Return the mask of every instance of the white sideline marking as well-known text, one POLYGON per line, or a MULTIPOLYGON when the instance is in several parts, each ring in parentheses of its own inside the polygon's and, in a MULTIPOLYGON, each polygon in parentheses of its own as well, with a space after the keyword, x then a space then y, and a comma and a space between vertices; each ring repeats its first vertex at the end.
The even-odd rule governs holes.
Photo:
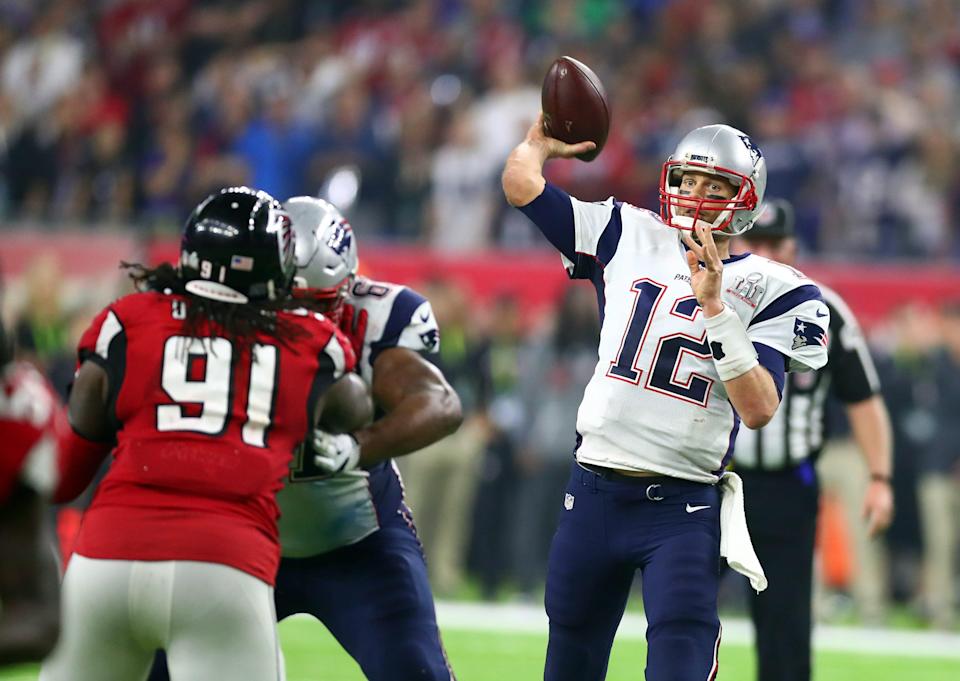
MULTIPOLYGON (((814 649, 823 650, 903 656, 960 659, 960 634, 928 631, 908 631, 889 629, 816 625, 814 632, 814 649)), ((545 634, 549 628, 542 605, 465 603, 441 601, 436 603, 439 625, 443 628, 473 631, 506 631, 545 634)), ((753 631, 751 623, 743 618, 723 617, 723 643, 753 645, 753 631)), ((647 620, 642 615, 627 613, 618 630, 617 637, 623 639, 644 638, 647 620)))

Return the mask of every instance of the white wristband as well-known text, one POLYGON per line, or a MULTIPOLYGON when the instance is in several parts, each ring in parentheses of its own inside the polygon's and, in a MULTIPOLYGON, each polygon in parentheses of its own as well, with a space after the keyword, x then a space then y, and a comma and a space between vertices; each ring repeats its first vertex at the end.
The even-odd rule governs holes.
POLYGON ((746 329, 735 311, 725 304, 723 311, 714 317, 705 317, 704 321, 710 346, 720 379, 725 382, 743 375, 759 364, 756 351, 747 334, 746 329))

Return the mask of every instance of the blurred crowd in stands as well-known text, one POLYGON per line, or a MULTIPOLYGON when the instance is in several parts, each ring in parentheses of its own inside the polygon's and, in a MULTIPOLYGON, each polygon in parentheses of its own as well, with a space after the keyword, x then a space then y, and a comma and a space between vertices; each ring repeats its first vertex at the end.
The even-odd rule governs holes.
POLYGON ((525 222, 506 210, 496 182, 503 159, 538 113, 540 80, 554 57, 570 53, 595 69, 606 85, 613 107, 613 130, 598 161, 554 163, 553 178, 584 198, 618 197, 655 209, 659 167, 683 130, 721 120, 749 131, 768 157, 771 193, 796 202, 802 246, 809 252, 842 257, 959 258, 960 159, 960 7, 951 0, 443 0, 320 2, 297 0, 5 0, 0 3, 0 151, 3 219, 43 224, 105 222, 146 230, 173 229, 199 197, 220 186, 247 182, 279 196, 322 193, 350 211, 362 234, 418 241, 449 251, 540 242, 525 222))
MULTIPOLYGON (((522 216, 506 208, 497 180, 503 161, 538 112, 541 78, 556 55, 571 54, 593 67, 605 83, 613 105, 613 128, 605 150, 594 163, 558 162, 548 168, 553 180, 585 200, 616 196, 655 210, 660 166, 680 134, 697 125, 723 120, 752 133, 768 159, 771 195, 791 199, 797 207, 801 248, 821 258, 917 258, 956 263, 960 247, 960 5, 950 0, 418 0, 408 2, 271 0, 0 0, 0 225, 34 228, 93 225, 172 235, 201 196, 228 184, 251 184, 281 197, 319 193, 343 207, 364 244, 374 240, 418 242, 444 252, 547 246, 522 216)), ((575 411, 595 362, 598 322, 594 292, 585 284, 572 285, 551 315, 532 324, 506 296, 479 310, 459 287, 438 279, 425 288, 442 326, 440 364, 464 403, 466 420, 455 438, 401 462, 439 596, 463 594, 465 574, 485 598, 538 595, 574 436, 575 411)), ((872 601, 858 604, 866 617, 882 619, 890 599, 907 603, 940 627, 955 623, 960 515, 960 304, 905 306, 871 334, 895 430, 897 515, 872 601)), ((31 265, 18 301, 20 348, 64 389, 72 374, 76 338, 104 299, 66 308, 55 262, 31 265)))

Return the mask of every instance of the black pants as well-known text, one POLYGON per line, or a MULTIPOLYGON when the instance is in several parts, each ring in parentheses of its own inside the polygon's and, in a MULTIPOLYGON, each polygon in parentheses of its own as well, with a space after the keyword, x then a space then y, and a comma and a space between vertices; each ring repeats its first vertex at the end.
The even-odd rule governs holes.
POLYGON ((750 608, 756 634, 758 681, 809 681, 811 674, 812 580, 814 542, 819 492, 812 466, 807 464, 802 469, 779 473, 762 473, 738 470, 744 482, 745 509, 752 542, 770 584, 760 595, 751 590, 750 608))

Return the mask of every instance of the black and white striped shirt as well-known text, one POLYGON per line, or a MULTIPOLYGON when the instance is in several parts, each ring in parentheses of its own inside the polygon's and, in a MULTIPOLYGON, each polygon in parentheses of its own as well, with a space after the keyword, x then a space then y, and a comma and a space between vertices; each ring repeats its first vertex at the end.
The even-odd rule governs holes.
POLYGON ((859 325, 851 310, 837 293, 819 283, 818 285, 831 314, 827 365, 819 371, 787 374, 781 404, 772 420, 761 430, 755 431, 741 425, 734 451, 735 468, 739 470, 782 470, 793 467, 805 460, 819 455, 825 440, 825 412, 827 397, 831 394, 845 404, 860 402, 878 393, 880 389, 878 375, 859 325))

